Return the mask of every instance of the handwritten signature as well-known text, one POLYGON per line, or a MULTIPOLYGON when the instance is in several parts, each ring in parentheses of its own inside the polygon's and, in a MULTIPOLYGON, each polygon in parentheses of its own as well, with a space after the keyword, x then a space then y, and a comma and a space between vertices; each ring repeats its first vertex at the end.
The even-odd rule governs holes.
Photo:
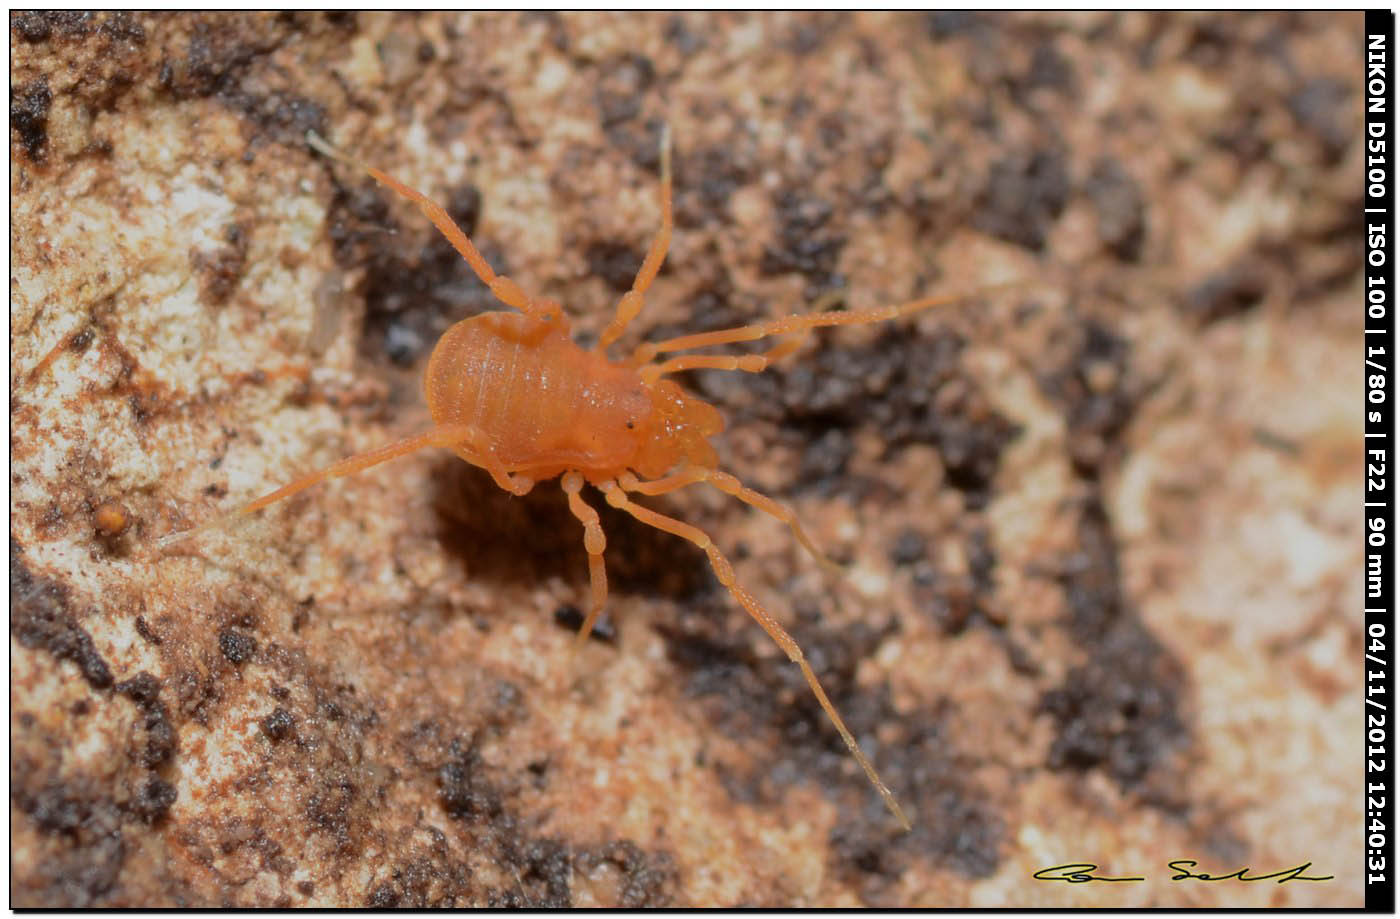
MULTIPOLYGON (((1198 862, 1190 859, 1180 859, 1167 862, 1167 867, 1174 871, 1171 881, 1216 881, 1235 880, 1245 882, 1273 880, 1280 884, 1290 881, 1329 881, 1335 876, 1315 877, 1302 873, 1313 866, 1311 862, 1305 862, 1295 867, 1281 870, 1268 874, 1250 874, 1250 867, 1245 867, 1227 874, 1213 875, 1206 872, 1193 870, 1198 866, 1198 862)), ((1146 877, 1111 877, 1094 874, 1100 866, 1093 863, 1069 863, 1041 869, 1033 874, 1033 879, 1045 881, 1059 881, 1072 884, 1096 882, 1144 882, 1146 877)))

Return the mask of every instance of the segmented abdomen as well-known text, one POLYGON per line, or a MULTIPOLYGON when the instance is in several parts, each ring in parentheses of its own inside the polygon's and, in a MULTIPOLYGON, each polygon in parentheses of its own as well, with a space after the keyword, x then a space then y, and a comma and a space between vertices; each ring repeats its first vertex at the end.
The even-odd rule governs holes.
POLYGON ((580 468, 614 464, 635 448, 630 424, 650 410, 650 402, 635 371, 609 364, 601 355, 581 349, 561 330, 516 314, 490 313, 457 323, 443 335, 430 358, 424 384, 429 410, 437 424, 464 423, 477 427, 491 440, 496 457, 512 470, 553 463, 580 468))

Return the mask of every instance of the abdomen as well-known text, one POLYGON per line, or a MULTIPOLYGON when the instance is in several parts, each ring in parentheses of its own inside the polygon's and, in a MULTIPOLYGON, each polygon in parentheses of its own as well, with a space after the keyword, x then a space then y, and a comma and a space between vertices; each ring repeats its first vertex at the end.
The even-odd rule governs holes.
POLYGON ((456 323, 439 340, 428 363, 424 381, 425 396, 435 424, 465 423, 479 428, 491 442, 496 457, 511 471, 558 467, 587 469, 625 465, 637 448, 631 432, 651 403, 635 371, 610 364, 602 355, 579 348, 562 328, 511 313, 489 313, 456 323))

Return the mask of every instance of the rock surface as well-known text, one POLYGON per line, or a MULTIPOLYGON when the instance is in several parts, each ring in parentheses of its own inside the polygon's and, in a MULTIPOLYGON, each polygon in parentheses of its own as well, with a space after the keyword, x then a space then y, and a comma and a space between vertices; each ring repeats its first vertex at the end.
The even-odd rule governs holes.
POLYGON ((17 906, 819 905, 824 906, 1360 906, 1361 890, 1360 288, 1361 22, 1359 15, 189 15, 12 13, 11 904, 17 906), (442 200, 500 272, 564 302, 581 340, 595 339, 655 233, 658 139, 665 122, 674 136, 677 228, 670 257, 629 342, 800 311, 837 294, 854 308, 1019 279, 1032 282, 893 326, 818 335, 770 374, 692 373, 686 381, 730 420, 717 442, 726 468, 790 504, 846 576, 827 581, 780 525, 703 488, 652 503, 711 531, 747 584, 798 636, 835 701, 916 823, 899 833, 787 661, 716 586, 694 547, 606 512, 613 594, 606 638, 569 657, 587 580, 579 528, 552 482, 518 500, 446 453, 422 453, 318 489, 159 553, 153 544, 306 472, 427 425, 417 379, 437 334, 494 301, 415 209, 304 143, 310 129, 442 200), (1317 883, 1175 883, 1165 862, 1179 857, 1217 873, 1314 865, 1317 883), (1142 883, 1072 885, 1031 880, 1035 870, 1073 861, 1142 883))

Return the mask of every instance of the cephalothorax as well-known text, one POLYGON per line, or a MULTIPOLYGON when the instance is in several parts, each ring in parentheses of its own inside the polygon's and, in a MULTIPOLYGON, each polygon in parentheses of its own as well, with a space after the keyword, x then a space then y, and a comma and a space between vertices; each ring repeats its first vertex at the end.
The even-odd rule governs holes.
POLYGON ((789 509, 718 469, 718 458, 708 438, 724 429, 720 412, 666 377, 680 371, 702 368, 756 372, 795 350, 812 328, 872 323, 909 315, 956 299, 936 296, 871 310, 819 312, 643 344, 624 360, 611 361, 605 353, 639 313, 668 249, 672 227, 669 137, 663 133, 660 195, 662 224, 633 282, 592 350, 581 349, 571 338, 565 315, 557 302, 529 295, 509 278, 496 274, 441 206, 382 172, 355 162, 312 134, 307 139, 322 154, 354 164, 397 193, 414 202, 453 245, 498 299, 518 312, 491 312, 460 321, 443 333, 428 362, 423 385, 433 427, 425 433, 354 456, 299 479, 248 504, 237 513, 251 513, 330 478, 344 476, 427 447, 444 447, 489 472, 500 487, 521 496, 538 482, 559 477, 573 514, 581 521, 590 571, 591 605, 577 639, 587 638, 607 600, 607 583, 603 560, 606 541, 597 512, 581 496, 585 482, 600 490, 608 503, 642 522, 685 539, 704 550, 719 581, 798 666, 820 704, 894 816, 908 830, 908 818, 844 724, 794 639, 736 580, 730 563, 702 530, 634 503, 628 494, 659 495, 704 482, 782 521, 815 557, 822 558, 789 509), (764 354, 658 356, 696 348, 762 339, 776 335, 792 336, 764 354))

